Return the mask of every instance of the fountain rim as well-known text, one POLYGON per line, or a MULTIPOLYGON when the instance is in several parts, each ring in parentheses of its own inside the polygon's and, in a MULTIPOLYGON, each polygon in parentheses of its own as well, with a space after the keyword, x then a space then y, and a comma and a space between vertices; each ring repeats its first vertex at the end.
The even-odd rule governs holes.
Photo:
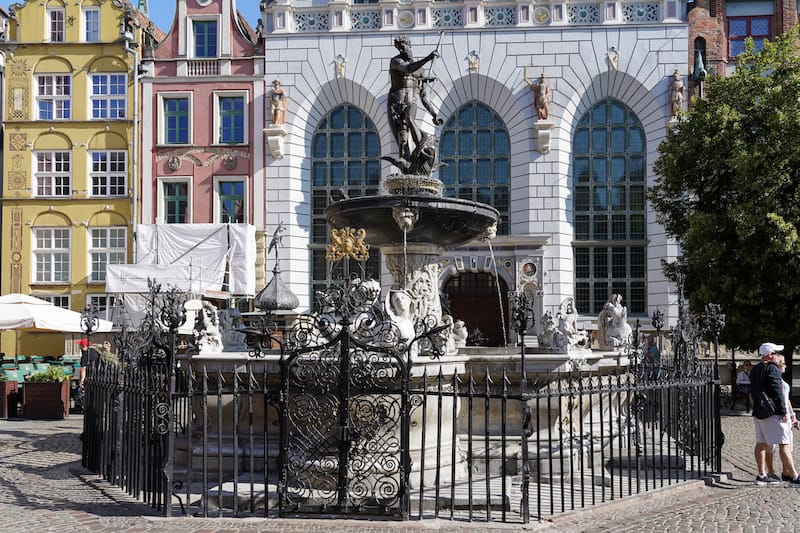
POLYGON ((496 208, 479 202, 457 198, 420 195, 374 195, 346 199, 335 202, 325 208, 324 215, 329 226, 337 228, 368 226, 362 223, 368 220, 372 221, 372 215, 387 214, 384 229, 365 227, 367 231, 367 241, 380 247, 406 242, 436 244, 445 249, 463 245, 476 239, 492 224, 500 220, 499 212, 496 208), (448 216, 465 216, 471 222, 476 216, 486 224, 479 230, 475 228, 475 224, 465 224, 464 228, 471 228, 459 236, 457 232, 449 231, 443 226, 432 225, 426 212, 436 214, 440 221, 448 216), (406 207, 421 209, 420 219, 407 236, 407 241, 403 238, 403 234, 392 219, 390 211, 395 207, 406 207), (434 228, 442 228, 444 232, 440 238, 432 238, 431 233, 435 232, 434 228))

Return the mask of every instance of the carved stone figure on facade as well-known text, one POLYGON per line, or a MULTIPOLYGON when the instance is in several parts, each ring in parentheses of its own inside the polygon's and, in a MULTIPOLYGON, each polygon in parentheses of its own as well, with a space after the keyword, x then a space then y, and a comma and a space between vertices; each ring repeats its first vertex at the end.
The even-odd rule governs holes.
POLYGON ((198 350, 198 354, 206 354, 222 352, 223 348, 222 336, 218 327, 217 310, 215 306, 209 302, 203 301, 202 306, 197 312, 193 331, 194 343, 198 350))
POLYGON ((336 75, 339 79, 345 76, 346 59, 342 54, 337 54, 335 58, 335 65, 336 75))
POLYGON ((607 52, 607 57, 608 63, 611 69, 615 71, 618 70, 619 57, 619 53, 615 46, 612 46, 607 52))
POLYGON ((286 101, 286 95, 281 86, 281 82, 277 79, 272 82, 272 89, 270 95, 271 125, 281 125, 285 123, 286 101))
POLYGON ((527 77, 527 72, 525 72, 524 80, 534 92, 534 103, 537 113, 537 117, 542 120, 546 120, 549 115, 550 104, 552 100, 552 92, 543 72, 539 79, 534 82, 530 81, 527 77))
POLYGON ((685 97, 685 88, 679 70, 676 69, 673 74, 669 87, 670 112, 672 117, 677 117, 682 110, 685 97))
POLYGON ((412 154, 411 143, 419 144, 421 136, 418 128, 414 121, 416 110, 416 100, 418 94, 424 106, 434 117, 434 121, 438 120, 435 113, 427 100, 426 88, 435 78, 422 76, 421 70, 423 66, 431 62, 438 55, 438 51, 434 50, 422 59, 414 60, 410 40, 405 36, 399 36, 394 41, 394 46, 398 49, 399 53, 391 59, 389 67, 390 83, 390 88, 387 100, 387 111, 391 130, 399 148, 400 158, 411 161, 412 154))
POLYGON ((470 72, 478 72, 480 63, 480 56, 478 52, 474 50, 471 50, 466 58, 468 62, 470 72))
POLYGON ((627 322, 627 307, 622 305, 622 297, 618 294, 614 294, 605 305, 598 316, 598 342, 601 349, 612 349, 620 347, 630 343, 632 334, 632 328, 627 322))

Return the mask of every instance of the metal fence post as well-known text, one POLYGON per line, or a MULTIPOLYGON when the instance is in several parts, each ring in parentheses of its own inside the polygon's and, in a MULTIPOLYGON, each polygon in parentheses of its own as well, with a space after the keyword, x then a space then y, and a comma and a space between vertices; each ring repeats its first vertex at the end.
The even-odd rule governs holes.
POLYGON ((524 293, 518 293, 513 296, 512 320, 519 340, 520 352, 520 398, 522 410, 521 452, 522 458, 521 509, 522 521, 527 524, 530 520, 529 494, 530 476, 528 441, 530 434, 531 409, 528 403, 527 380, 525 356, 525 332, 534 325, 534 318, 532 306, 524 293))

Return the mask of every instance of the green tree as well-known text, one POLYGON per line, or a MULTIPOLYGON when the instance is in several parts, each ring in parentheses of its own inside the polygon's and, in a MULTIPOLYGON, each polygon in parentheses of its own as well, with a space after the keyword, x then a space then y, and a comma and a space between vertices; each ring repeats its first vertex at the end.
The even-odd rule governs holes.
POLYGON ((730 347, 754 350, 765 340, 785 344, 790 359, 790 347, 800 346, 800 240, 797 233, 800 222, 800 59, 797 46, 797 28, 755 52, 751 40, 737 60, 735 73, 727 77, 715 76, 706 81, 705 99, 693 99, 692 107, 662 142, 654 170, 659 177, 648 195, 665 230, 681 247, 681 259, 664 272, 682 271, 691 308, 700 311, 704 302, 720 303, 726 315, 726 326, 720 338, 730 347))

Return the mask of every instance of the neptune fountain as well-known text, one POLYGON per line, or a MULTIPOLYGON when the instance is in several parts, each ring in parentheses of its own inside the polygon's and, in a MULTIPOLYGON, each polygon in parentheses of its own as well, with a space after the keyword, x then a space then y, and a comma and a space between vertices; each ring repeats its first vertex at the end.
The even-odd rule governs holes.
MULTIPOLYGON (((423 67, 438 57, 435 51, 418 60, 413 59, 410 42, 402 36, 394 40, 399 53, 390 62, 390 90, 387 101, 389 123, 398 147, 399 157, 384 156, 397 170, 384 180, 385 194, 340 200, 328 206, 324 213, 334 235, 348 228, 364 229, 367 241, 381 250, 394 281, 387 300, 387 312, 396 318, 398 326, 407 330, 409 320, 419 335, 421 324, 430 329, 452 325, 452 318, 443 315, 439 294, 438 278, 440 271, 439 260, 445 249, 455 247, 479 238, 488 239, 495 235, 499 214, 493 207, 478 202, 442 196, 443 183, 432 175, 437 167, 434 136, 421 131, 416 122, 416 101, 420 101, 432 117, 435 124, 442 124, 426 97, 426 86, 436 79, 422 74, 423 67)), ((455 344, 451 326, 443 343, 455 344)))

